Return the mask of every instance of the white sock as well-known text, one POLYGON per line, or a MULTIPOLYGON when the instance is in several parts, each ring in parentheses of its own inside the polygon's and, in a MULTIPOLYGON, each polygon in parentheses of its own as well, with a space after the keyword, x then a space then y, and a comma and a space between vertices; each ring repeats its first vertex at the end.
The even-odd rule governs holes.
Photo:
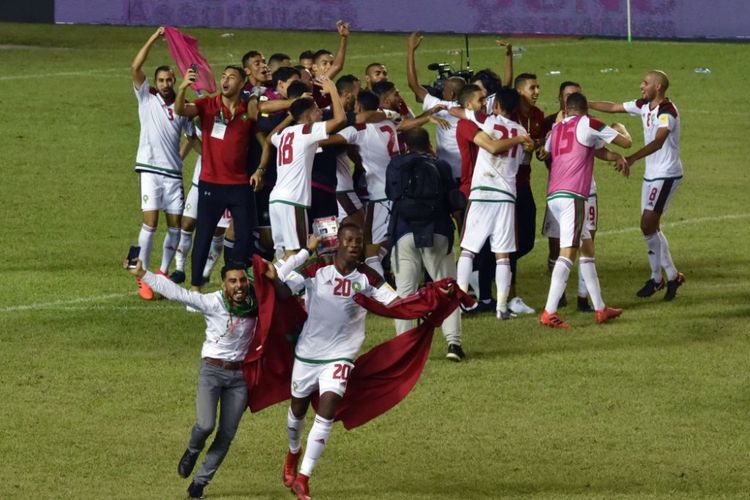
POLYGON ((663 233, 659 230, 656 234, 658 235, 661 243, 661 252, 660 265, 665 271, 667 275, 667 280, 674 280, 677 276, 678 272, 674 265, 667 240, 663 233))
POLYGON ((173 259, 180 240, 180 229, 177 227, 168 227, 164 239, 162 260, 160 268, 160 271, 165 274, 167 273, 173 259))
POLYGON ((600 285, 595 265, 595 258, 582 256, 579 261, 579 274, 582 275, 587 289, 591 298, 594 309, 600 310, 606 307, 602 298, 600 285))
POLYGON ((652 233, 654 234, 644 236, 648 249, 648 258, 651 269, 651 278, 657 283, 661 282, 662 278, 661 273, 661 240, 658 235, 658 233, 652 233))
MULTIPOLYGON (((457 284, 464 292, 468 292, 469 282, 472 274, 474 254, 471 252, 466 250, 462 250, 457 265, 457 284)), ((476 290, 478 295, 478 284, 476 290)))
POLYGON ((497 294, 497 311, 506 312, 507 310, 507 303, 511 282, 510 258, 496 259, 496 273, 495 277, 497 294))
POLYGON ((204 267, 203 276, 207 281, 215 266, 221 257, 224 246, 224 235, 213 236, 208 256, 205 266, 204 267))
POLYGON ((376 271, 382 276, 384 276, 384 269, 380 260, 379 256, 372 256, 365 259, 365 264, 367 265, 376 271))
POLYGON ((290 407, 288 410, 287 421, 287 427, 289 442, 289 448, 292 453, 296 453, 300 450, 301 444, 301 437, 304 427, 305 421, 304 416, 300 418, 295 417, 290 407))
POLYGON ((544 309, 551 314, 557 312, 559 301, 566 288, 567 282, 573 263, 567 258, 560 256, 557 260, 552 273, 550 287, 546 304, 544 309))
MULTIPOLYGON (((479 284, 479 271, 472 271, 469 279, 468 286, 473 290, 476 297, 480 297, 479 284)), ((487 300, 492 300, 490 299, 484 299, 487 300)))
POLYGON ((138 239, 138 244, 140 247, 140 251, 139 258, 142 262, 144 269, 148 269, 150 262, 150 257, 153 245, 153 241, 156 229, 145 224, 142 224, 138 239))
POLYGON ((307 443, 307 447, 299 472, 309 477, 318 459, 324 450, 330 435, 334 421, 324 419, 316 414, 313 426, 308 434, 307 443))
POLYGON ((578 297, 585 298, 588 296, 588 292, 582 272, 580 268, 580 260, 579 260, 578 283, 578 289, 577 293, 578 297))
POLYGON ((176 270, 183 271, 184 273, 185 264, 187 256, 189 253, 192 245, 193 237, 193 232, 181 230, 180 233, 180 241, 176 252, 175 257, 176 270))

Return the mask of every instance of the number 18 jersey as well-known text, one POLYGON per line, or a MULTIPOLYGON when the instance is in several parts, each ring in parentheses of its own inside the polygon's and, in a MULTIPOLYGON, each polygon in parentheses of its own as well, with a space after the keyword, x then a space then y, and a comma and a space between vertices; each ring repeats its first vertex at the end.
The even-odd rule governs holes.
POLYGON ((356 303, 353 298, 356 293, 362 293, 372 297, 383 304, 387 304, 398 298, 396 293, 377 272, 362 263, 349 274, 343 275, 336 269, 335 265, 322 262, 316 262, 303 269, 304 283, 288 283, 294 292, 299 292, 304 285, 308 316, 296 345, 295 352, 296 358, 307 363, 326 363, 336 361, 344 361, 353 362, 365 338, 365 322, 366 310, 356 303))
POLYGON ((269 197, 269 202, 280 202, 293 205, 309 207, 311 203, 311 174, 316 151, 319 142, 328 138, 325 122, 316 122, 311 124, 300 124, 288 127, 273 135, 271 139, 272 144, 277 147, 277 178, 276 183, 269 197))

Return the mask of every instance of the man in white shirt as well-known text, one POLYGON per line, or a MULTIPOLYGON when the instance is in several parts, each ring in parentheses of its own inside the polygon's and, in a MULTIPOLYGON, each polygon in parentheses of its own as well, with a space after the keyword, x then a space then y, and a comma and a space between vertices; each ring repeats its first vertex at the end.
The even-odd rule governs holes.
MULTIPOLYGON (((184 206, 184 194, 182 182, 182 155, 180 149, 180 139, 183 131, 193 139, 194 133, 189 119, 176 114, 174 109, 175 95, 174 87, 175 77, 173 70, 168 66, 159 66, 155 71, 155 87, 151 87, 142 68, 151 48, 164 34, 164 28, 160 27, 151 36, 136 55, 131 65, 133 87, 138 103, 140 134, 135 170, 139 174, 143 223, 137 240, 141 250, 139 257, 148 269, 160 209, 165 212, 168 227, 165 235, 160 273, 165 275, 174 256, 179 242, 181 216, 184 206)), ((153 300, 153 293, 149 286, 138 280, 139 294, 145 300, 153 300)))
POLYGON ((640 116, 643 122, 645 146, 626 158, 629 166, 641 158, 645 158, 646 166, 644 175, 641 199, 641 227, 648 250, 648 258, 651 269, 651 276, 637 293, 638 297, 648 297, 665 287, 662 271, 666 274, 667 279, 664 300, 670 301, 675 298, 677 290, 685 280, 684 275, 677 270, 672 259, 667 240, 660 228, 660 221, 680 183, 683 176, 683 168, 680 157, 680 119, 676 106, 665 94, 669 86, 668 76, 662 71, 653 70, 646 73, 640 87, 642 99, 622 103, 606 102, 590 102, 590 108, 606 112, 626 112, 634 116, 640 116))

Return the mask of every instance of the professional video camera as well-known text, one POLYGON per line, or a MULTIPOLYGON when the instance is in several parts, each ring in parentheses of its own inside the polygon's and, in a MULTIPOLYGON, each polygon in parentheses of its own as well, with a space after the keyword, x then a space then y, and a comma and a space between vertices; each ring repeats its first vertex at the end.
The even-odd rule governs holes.
MULTIPOLYGON (((468 34, 465 34, 466 57, 466 68, 454 71, 449 63, 435 63, 429 64, 427 68, 431 71, 437 71, 437 77, 432 85, 424 85, 425 89, 432 95, 440 99, 443 99, 443 90, 446 80, 451 77, 461 77, 468 83, 473 75, 473 71, 470 66, 469 57, 469 47, 468 34)), ((461 57, 461 65, 463 68, 463 51, 459 50, 461 57)))

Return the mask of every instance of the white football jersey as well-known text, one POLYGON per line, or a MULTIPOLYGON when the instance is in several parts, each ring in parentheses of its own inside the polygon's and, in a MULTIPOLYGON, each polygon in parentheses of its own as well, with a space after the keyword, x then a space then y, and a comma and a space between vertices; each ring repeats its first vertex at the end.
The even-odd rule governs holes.
MULTIPOLYGON (((448 130, 436 125, 436 131, 437 157, 449 163, 454 178, 461 178, 461 157, 456 138, 456 127, 460 118, 451 115, 446 109, 433 115, 449 122, 451 126, 448 130)), ((458 102, 441 100, 429 94, 424 97, 423 106, 423 110, 426 111, 441 103, 449 108, 459 107, 458 102)))
POLYGON ((347 153, 343 152, 336 157, 337 167, 337 183, 336 192, 350 192, 354 191, 354 186, 347 153))
POLYGON ((296 345, 295 356, 302 361, 316 363, 344 360, 353 362, 365 338, 365 322, 366 310, 355 302, 353 298, 356 293, 363 293, 386 305, 398 298, 397 294, 379 274, 364 264, 360 265, 347 275, 342 275, 333 264, 318 261, 308 266, 301 271, 304 277, 304 282, 292 280, 286 281, 292 291, 299 292, 304 286, 308 316, 296 345))
MULTIPOLYGON (((519 167, 524 157, 524 150, 522 145, 517 145, 509 150, 497 155, 491 154, 480 146, 472 178, 469 200, 474 201, 515 201, 516 191, 516 176, 519 167)), ((476 123, 480 129, 494 139, 507 139, 526 134, 526 130, 516 122, 499 115, 483 115, 478 116, 471 110, 466 110, 466 118, 476 123)))
POLYGON ((660 128, 668 128, 669 134, 661 149, 645 157, 645 165, 644 180, 652 180, 670 178, 678 178, 683 176, 683 168, 680 158, 680 119, 676 106, 667 98, 652 110, 649 101, 642 99, 622 103, 625 110, 632 115, 640 115, 643 125, 645 145, 653 142, 657 132, 660 128))
POLYGON ((137 99, 140 125, 140 132, 135 171, 140 172, 150 172, 173 178, 182 179, 182 160, 179 153, 181 136, 183 129, 187 135, 194 135, 194 129, 190 119, 176 114, 174 110, 174 101, 166 102, 156 90, 150 86, 146 78, 138 89, 133 84, 133 89, 137 99))
POLYGON ((387 199, 385 192, 386 174, 387 167, 392 157, 400 153, 396 125, 388 119, 377 123, 368 123, 347 127, 338 132, 348 143, 359 146, 360 155, 362 159, 362 164, 366 174, 367 188, 371 202, 383 201, 387 199))
POLYGON ((311 175, 314 158, 319 142, 328 138, 325 122, 317 122, 309 125, 301 124, 288 127, 273 135, 271 139, 272 144, 277 147, 277 181, 269 196, 269 202, 278 201, 300 206, 310 207, 311 201, 311 175))

